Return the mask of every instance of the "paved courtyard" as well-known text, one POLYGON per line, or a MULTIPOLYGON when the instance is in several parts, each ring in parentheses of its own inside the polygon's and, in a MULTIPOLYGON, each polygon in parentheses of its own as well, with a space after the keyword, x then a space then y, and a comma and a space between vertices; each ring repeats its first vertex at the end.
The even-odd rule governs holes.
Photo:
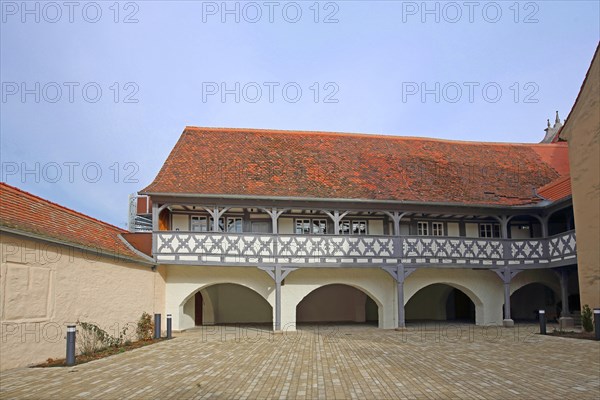
POLYGON ((159 398, 281 398, 304 399, 328 398, 349 399, 357 398, 378 399, 440 399, 445 398, 490 399, 522 398, 529 399, 600 399, 600 342, 535 335, 538 327, 522 324, 512 329, 428 323, 411 325, 405 332, 381 330, 374 327, 353 325, 331 326, 303 326, 298 332, 276 335, 257 327, 207 327, 178 334, 175 339, 71 368, 19 369, 2 372, 0 386, 0 397, 31 399, 77 398, 113 399, 130 398, 144 399, 159 398))

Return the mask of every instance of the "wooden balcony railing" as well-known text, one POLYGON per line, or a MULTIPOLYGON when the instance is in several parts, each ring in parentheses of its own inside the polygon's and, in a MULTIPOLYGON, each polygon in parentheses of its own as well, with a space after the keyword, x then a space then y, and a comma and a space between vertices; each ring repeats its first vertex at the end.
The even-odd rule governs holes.
POLYGON ((246 265, 279 264, 302 266, 378 266, 402 264, 409 266, 496 268, 500 266, 514 266, 551 267, 576 263, 576 242, 574 230, 547 238, 527 239, 499 239, 417 236, 347 236, 325 235, 294 235, 282 234, 161 231, 153 233, 153 253, 159 263, 171 264, 224 265, 246 265))

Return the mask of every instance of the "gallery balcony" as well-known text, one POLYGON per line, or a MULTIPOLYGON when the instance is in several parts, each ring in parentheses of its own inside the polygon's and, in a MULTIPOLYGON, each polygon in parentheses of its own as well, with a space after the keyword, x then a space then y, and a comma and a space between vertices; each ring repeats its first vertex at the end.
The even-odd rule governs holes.
POLYGON ((534 268, 548 268, 575 264, 577 259, 575 231, 571 230, 546 238, 524 239, 470 238, 462 237, 366 235, 362 236, 249 233, 160 231, 153 232, 153 254, 159 264, 174 264, 232 266, 280 265, 310 267, 363 267, 403 265, 417 267, 495 269, 508 266, 521 269, 534 268))

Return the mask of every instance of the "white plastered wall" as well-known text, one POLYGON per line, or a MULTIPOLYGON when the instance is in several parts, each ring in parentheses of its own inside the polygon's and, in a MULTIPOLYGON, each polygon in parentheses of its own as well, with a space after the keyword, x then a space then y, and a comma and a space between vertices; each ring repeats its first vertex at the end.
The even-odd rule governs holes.
POLYGON ((278 232, 281 234, 293 234, 294 232, 294 222, 293 218, 279 218, 278 221, 278 232))
POLYGON ((172 217, 172 229, 174 230, 185 231, 189 231, 190 227, 189 226, 189 215, 185 214, 173 214, 172 217))
POLYGON ((410 233, 410 226, 408 222, 401 222, 400 225, 400 235, 403 236, 408 236, 410 233))
MULTIPOLYGON (((305 297, 317 288, 334 284, 348 285, 360 290, 373 299, 378 307, 379 328, 389 328, 396 327, 397 310, 396 283, 388 273, 379 268, 301 268, 291 272, 286 278, 281 288, 281 322, 282 330, 292 331, 296 329, 296 307, 305 297)), ((194 326, 193 311, 188 309, 184 314, 184 305, 198 290, 222 283, 231 283, 244 286, 255 291, 267 301, 275 313, 275 284, 270 276, 259 268, 229 267, 169 266, 166 287, 166 312, 173 314, 173 326, 175 330, 189 329, 194 326)), ((404 286, 405 304, 422 288, 437 283, 447 284, 464 292, 475 304, 476 325, 502 325, 502 308, 504 301, 502 280, 492 271, 484 270, 429 268, 421 268, 412 273, 406 280, 404 286)), ((546 284, 556 291, 560 290, 557 281, 551 271, 525 271, 515 277, 511 285, 511 292, 528 283, 539 282, 546 284)), ((204 323, 210 321, 205 308, 204 323)), ((203 296, 208 292, 204 289, 203 296)))
POLYGON ((520 229, 518 225, 512 225, 511 228, 511 238, 514 239, 530 239, 530 233, 529 229, 520 229))
POLYGON ((52 243, 4 233, 0 237, 0 308, 2 335, 0 346, 0 370, 24 366, 42 362, 49 358, 65 357, 65 345, 66 325, 78 321, 94 323, 112 335, 117 335, 121 329, 128 325, 127 338, 135 338, 135 326, 143 312, 164 314, 164 281, 166 272, 163 266, 152 272, 151 266, 109 257, 100 256, 95 253, 52 243))
POLYGON ((304 297, 319 287, 332 284, 340 284, 352 286, 360 290, 373 299, 378 306, 379 328, 395 328, 397 314, 395 282, 388 273, 379 268, 304 268, 292 272, 285 278, 285 284, 282 288, 282 318, 281 322, 282 330, 289 331, 296 330, 296 307, 304 297))
POLYGON ((479 237, 479 227, 477 223, 466 223, 465 226, 465 236, 471 238, 475 238, 479 237))
MULTIPOLYGON (((260 295, 274 308, 275 302, 275 285, 273 279, 265 272, 257 268, 241 267, 212 267, 176 265, 169 265, 166 286, 166 312, 172 314, 173 330, 185 330, 195 326, 192 305, 186 305, 189 299, 193 299, 194 294, 198 291, 217 284, 230 283, 244 286, 253 290, 260 295)), ((203 291, 203 297, 207 292, 203 291)))
POLYGON ((449 285, 462 291, 472 300, 475 305, 476 311, 476 325, 502 325, 503 287, 502 282, 499 278, 493 271, 456 269, 421 268, 412 273, 406 280, 404 286, 405 300, 405 304, 421 289, 435 283, 441 283, 449 285))
POLYGON ((370 235, 383 235, 384 233, 383 224, 383 220, 369 220, 368 225, 368 231, 370 235))
POLYGON ((452 237, 458 237, 460 236, 459 229, 459 224, 456 222, 448 222, 447 226, 448 230, 447 234, 445 235, 452 237))

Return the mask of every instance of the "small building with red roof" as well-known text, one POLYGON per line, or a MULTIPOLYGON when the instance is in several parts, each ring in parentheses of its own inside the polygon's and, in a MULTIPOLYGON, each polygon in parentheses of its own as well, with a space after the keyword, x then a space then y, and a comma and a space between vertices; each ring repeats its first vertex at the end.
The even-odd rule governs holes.
POLYGON ((0 370, 40 363, 49 358, 64 358, 66 327, 78 321, 92 322, 108 330, 118 326, 118 331, 129 325, 129 337, 135 337, 135 326, 142 313, 164 312, 164 272, 161 267, 157 268, 153 258, 138 250, 124 238, 129 232, 39 197, 4 183, 0 183, 0 218, 1 276, 0 309, 2 332, 0 370))

